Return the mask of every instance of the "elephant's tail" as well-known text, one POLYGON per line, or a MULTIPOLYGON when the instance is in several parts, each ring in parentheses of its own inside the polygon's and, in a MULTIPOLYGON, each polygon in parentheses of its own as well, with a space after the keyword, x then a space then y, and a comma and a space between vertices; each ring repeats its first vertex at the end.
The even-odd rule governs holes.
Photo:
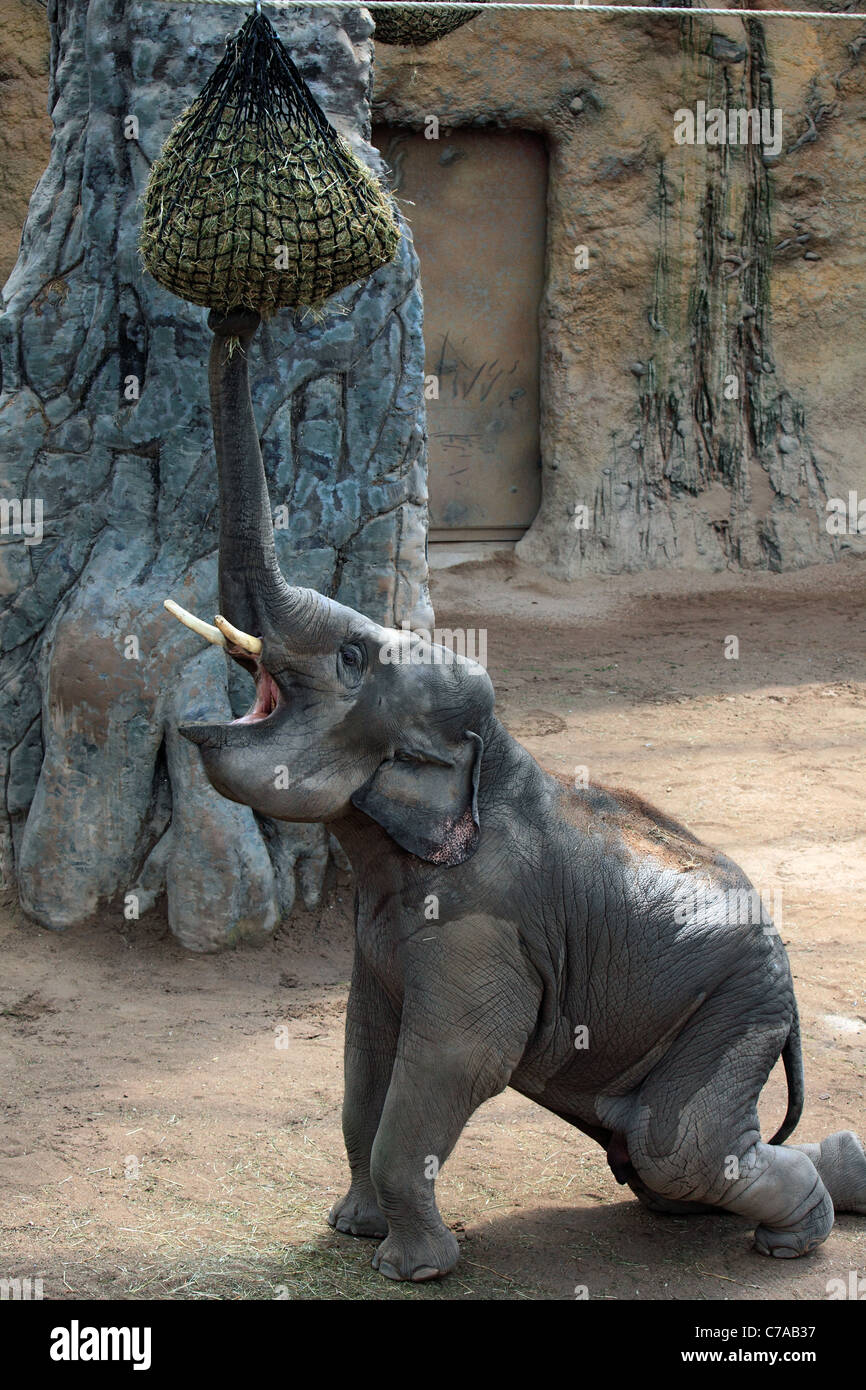
POLYGON ((769 1143, 775 1145, 783 1144, 795 1129, 802 1114, 804 1099, 804 1077, 798 1012, 795 1004, 790 1030, 781 1054, 785 1072, 788 1090, 788 1105, 785 1117, 780 1127, 769 1143))

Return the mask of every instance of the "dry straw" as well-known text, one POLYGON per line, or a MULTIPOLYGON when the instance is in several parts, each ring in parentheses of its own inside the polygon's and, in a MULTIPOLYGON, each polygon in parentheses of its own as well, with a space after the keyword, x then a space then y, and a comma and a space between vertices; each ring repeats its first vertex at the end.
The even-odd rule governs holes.
POLYGON ((257 311, 266 319, 281 307, 316 307, 340 290, 394 259, 400 236, 389 195, 328 122, 267 18, 255 12, 227 43, 227 53, 199 95, 178 120, 151 172, 145 194, 140 247, 146 268, 160 284, 186 300, 224 312, 239 305, 257 311))

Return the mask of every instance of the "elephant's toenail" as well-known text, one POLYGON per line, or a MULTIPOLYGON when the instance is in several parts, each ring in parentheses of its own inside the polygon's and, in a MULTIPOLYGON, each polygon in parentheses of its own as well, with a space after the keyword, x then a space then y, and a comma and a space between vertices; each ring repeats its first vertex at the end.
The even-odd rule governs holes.
POLYGON ((411 1278, 413 1282, 425 1282, 439 1277, 440 1271, 436 1268, 428 1266, 422 1266, 413 1271, 411 1278))

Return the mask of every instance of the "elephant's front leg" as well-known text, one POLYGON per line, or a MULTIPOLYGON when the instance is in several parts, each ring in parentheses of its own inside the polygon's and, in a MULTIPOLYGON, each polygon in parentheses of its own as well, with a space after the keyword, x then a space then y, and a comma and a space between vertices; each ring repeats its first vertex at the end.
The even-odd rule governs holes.
MULTIPOLYGON (((386 1277, 420 1282, 443 1276, 456 1266, 458 1255, 458 1241, 442 1220, 435 1202, 435 1178, 453 1149, 469 1117, 480 1104, 505 1088, 524 1048, 529 1029, 518 1000, 507 1022, 487 1015, 465 998, 461 1007, 440 1017, 432 1027, 430 1000, 419 1017, 410 998, 405 999, 398 1052, 371 1159, 371 1171, 380 1209, 388 1219, 388 1235, 374 1255, 373 1264, 386 1277)), ((497 1012, 512 1007, 500 999, 497 1012)))
POLYGON ((349 1235, 382 1238, 387 1232, 388 1224, 379 1207, 370 1174, 370 1156, 391 1079, 400 1026, 398 1013, 356 947, 347 1013, 344 1061, 345 1089, 342 1119, 344 1137, 351 1174, 351 1184, 347 1195, 333 1206, 328 1217, 329 1224, 339 1232, 349 1235))

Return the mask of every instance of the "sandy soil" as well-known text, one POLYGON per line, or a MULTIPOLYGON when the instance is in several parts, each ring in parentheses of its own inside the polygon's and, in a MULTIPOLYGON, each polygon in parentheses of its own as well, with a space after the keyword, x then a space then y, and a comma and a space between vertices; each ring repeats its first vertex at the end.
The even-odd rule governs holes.
MULTIPOLYGON (((799 1262, 766 1261, 751 1252, 747 1225, 735 1217, 663 1218, 646 1213, 612 1178, 600 1149, 562 1122, 509 1091, 476 1113, 437 1186, 441 1208, 464 1242, 459 1271, 438 1286, 389 1285, 369 1268, 372 1245, 331 1234, 324 1214, 347 1185, 339 1125, 342 1031, 350 961, 351 886, 334 873, 320 911, 299 917, 265 948, 213 957, 191 957, 174 944, 158 914, 134 925, 111 911, 86 928, 60 936, 38 929, 7 903, 0 928, 3 971, 0 986, 0 1274, 42 1277, 45 1297, 570 1299, 581 1285, 592 1299, 824 1299, 828 1280, 866 1272, 866 1220, 844 1215, 819 1253, 799 1262)), ((798 1134, 805 1141, 846 1126, 866 1131, 866 953, 862 898, 866 831, 862 808, 866 778, 865 567, 851 562, 785 576, 636 576, 562 586, 501 565, 440 572, 433 592, 441 625, 487 628, 488 660, 506 723, 544 765, 631 786, 741 862, 761 889, 782 894, 782 934, 790 950, 804 1025, 808 1106, 798 1134), (725 638, 739 637, 739 660, 725 659, 725 638)), ((762 1102, 765 1133, 785 1112, 784 1079, 777 1067, 762 1102)))

